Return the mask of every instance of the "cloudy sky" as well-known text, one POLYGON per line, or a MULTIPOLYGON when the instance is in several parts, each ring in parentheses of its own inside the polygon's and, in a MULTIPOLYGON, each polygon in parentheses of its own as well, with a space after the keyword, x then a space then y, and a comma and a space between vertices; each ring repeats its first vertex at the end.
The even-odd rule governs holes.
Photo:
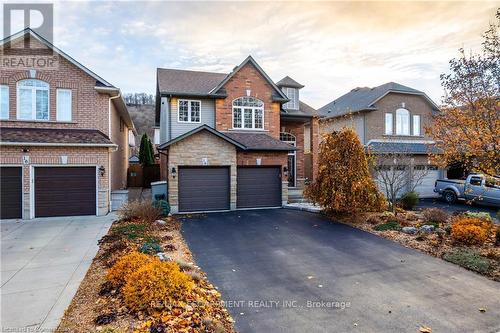
POLYGON ((276 82, 287 74, 306 86, 301 92, 301 99, 315 107, 320 107, 357 86, 376 86, 392 80, 425 91, 439 104, 443 95, 438 76, 447 70, 449 60, 458 54, 458 48, 479 50, 482 34, 493 19, 500 2, 407 2, 401 1, 383 2, 139 2, 59 2, 55 3, 55 44, 97 73, 126 92, 155 92, 155 71, 157 67, 201 70, 228 73, 250 53, 276 82))

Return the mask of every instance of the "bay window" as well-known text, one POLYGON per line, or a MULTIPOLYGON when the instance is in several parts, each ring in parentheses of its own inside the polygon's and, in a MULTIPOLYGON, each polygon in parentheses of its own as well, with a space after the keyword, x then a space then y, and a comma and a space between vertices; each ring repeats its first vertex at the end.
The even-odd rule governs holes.
POLYGON ((9 88, 8 86, 0 85, 0 119, 9 119, 9 88))
POLYGON ((72 117, 72 91, 69 89, 57 89, 57 121, 71 121, 72 117))
POLYGON ((410 135, 410 115, 408 110, 404 109, 399 109, 397 110, 396 111, 396 135, 410 135))
POLYGON ((178 122, 199 123, 201 122, 201 101, 195 100, 178 100, 178 122))
POLYGON ((17 85, 17 94, 18 98, 17 105, 18 105, 17 118, 23 120, 49 120, 49 84, 43 81, 32 79, 19 81, 17 85))
POLYGON ((264 103, 258 99, 251 97, 241 97, 233 100, 233 129, 255 129, 260 130, 264 129, 264 103))

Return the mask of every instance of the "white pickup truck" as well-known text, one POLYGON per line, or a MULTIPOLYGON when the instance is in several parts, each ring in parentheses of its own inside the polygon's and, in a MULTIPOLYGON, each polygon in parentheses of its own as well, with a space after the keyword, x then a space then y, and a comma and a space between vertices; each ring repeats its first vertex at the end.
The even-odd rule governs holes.
POLYGON ((475 203, 500 207, 500 178, 485 177, 483 174, 471 174, 464 180, 441 179, 436 181, 434 192, 440 194, 446 202, 453 203, 460 199, 471 200, 475 203))

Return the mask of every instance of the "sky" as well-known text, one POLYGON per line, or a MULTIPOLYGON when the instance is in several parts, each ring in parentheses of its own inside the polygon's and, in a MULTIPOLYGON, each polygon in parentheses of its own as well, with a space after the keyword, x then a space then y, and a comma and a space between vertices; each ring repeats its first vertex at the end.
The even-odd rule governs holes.
POLYGON ((375 2, 141 2, 137 1, 111 2, 104 1, 90 2, 54 2, 54 44, 124 92, 155 92, 156 68, 174 68, 228 73, 251 54, 271 78, 276 81, 287 75, 306 86, 300 92, 300 99, 317 109, 356 87, 374 86, 393 81, 424 91, 437 103, 441 102, 443 95, 439 75, 448 71, 448 60, 458 56, 458 48, 480 52, 482 34, 493 20, 500 1, 468 2, 409 2, 405 1, 375 2))

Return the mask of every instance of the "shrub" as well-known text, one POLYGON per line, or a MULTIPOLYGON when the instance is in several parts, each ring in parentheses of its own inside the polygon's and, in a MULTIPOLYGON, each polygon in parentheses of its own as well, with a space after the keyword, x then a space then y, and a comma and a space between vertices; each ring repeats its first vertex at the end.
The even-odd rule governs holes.
POLYGON ((407 210, 411 210, 418 204, 419 200, 419 196, 417 192, 408 192, 404 194, 403 194, 399 201, 403 209, 407 210))
POLYGON ((191 278, 180 270, 177 264, 173 262, 163 262, 155 260, 143 266, 134 273, 129 276, 123 290, 124 299, 126 304, 131 310, 136 311, 152 310, 156 308, 162 308, 168 305, 167 303, 187 302, 188 295, 195 286, 191 278))
POLYGON ((486 220, 492 222, 492 219, 490 214, 486 212, 474 212, 468 211, 464 214, 468 217, 469 217, 486 220))
POLYGON ((324 136, 320 146, 318 166, 318 174, 314 182, 306 188, 305 195, 313 201, 323 207, 327 212, 346 213, 369 211, 381 211, 387 205, 384 197, 379 191, 369 171, 367 157, 363 146, 354 130, 346 127, 337 132, 330 133, 324 136))
POLYGON ((163 250, 161 246, 158 243, 154 242, 146 242, 139 247, 139 252, 147 254, 155 254, 159 252, 163 252, 163 250))
POLYGON ((453 224, 451 228, 451 237, 454 242, 466 245, 481 245, 486 241, 493 226, 491 222, 484 220, 476 218, 468 217, 460 217, 453 224))
POLYGON ((425 219, 426 220, 424 221, 438 223, 436 224, 446 223, 449 217, 449 214, 443 210, 436 208, 430 208, 428 209, 423 209, 422 213, 425 219))
POLYGON ((391 220, 383 224, 376 225, 373 230, 380 231, 397 230, 401 230, 401 226, 398 222, 394 220, 391 220))
POLYGON ((146 230, 146 225, 142 224, 137 224, 133 223, 131 224, 127 224, 119 225, 116 227, 112 229, 112 234, 115 235, 123 235, 132 240, 132 239, 141 238, 145 236, 144 233, 146 230))
POLYGON ((495 234, 495 244, 496 246, 500 246, 500 227, 497 227, 495 234))
POLYGON ((156 208, 160 209, 162 213, 162 215, 167 216, 170 212, 170 208, 171 210, 169 203, 165 200, 156 200, 153 202, 153 206, 156 208))
POLYGON ((456 264, 465 268, 471 270, 484 274, 488 273, 492 268, 492 264, 490 260, 486 258, 481 256, 477 250, 469 248, 454 248, 443 256, 443 259, 456 264))
POLYGON ((368 224, 375 225, 382 224, 383 222, 383 220, 377 215, 371 215, 367 217, 366 221, 368 224))
POLYGON ((123 285, 126 281, 126 280, 130 275, 138 270, 143 266, 148 264, 158 259, 152 257, 142 253, 137 252, 133 252, 126 255, 121 258, 108 270, 107 279, 110 282, 114 285, 117 286, 123 285))
POLYGON ((142 201, 137 200, 128 202, 121 207, 118 211, 118 215, 120 219, 129 221, 136 218, 148 223, 152 223, 161 216, 162 212, 162 208, 155 207, 151 201, 142 201))

